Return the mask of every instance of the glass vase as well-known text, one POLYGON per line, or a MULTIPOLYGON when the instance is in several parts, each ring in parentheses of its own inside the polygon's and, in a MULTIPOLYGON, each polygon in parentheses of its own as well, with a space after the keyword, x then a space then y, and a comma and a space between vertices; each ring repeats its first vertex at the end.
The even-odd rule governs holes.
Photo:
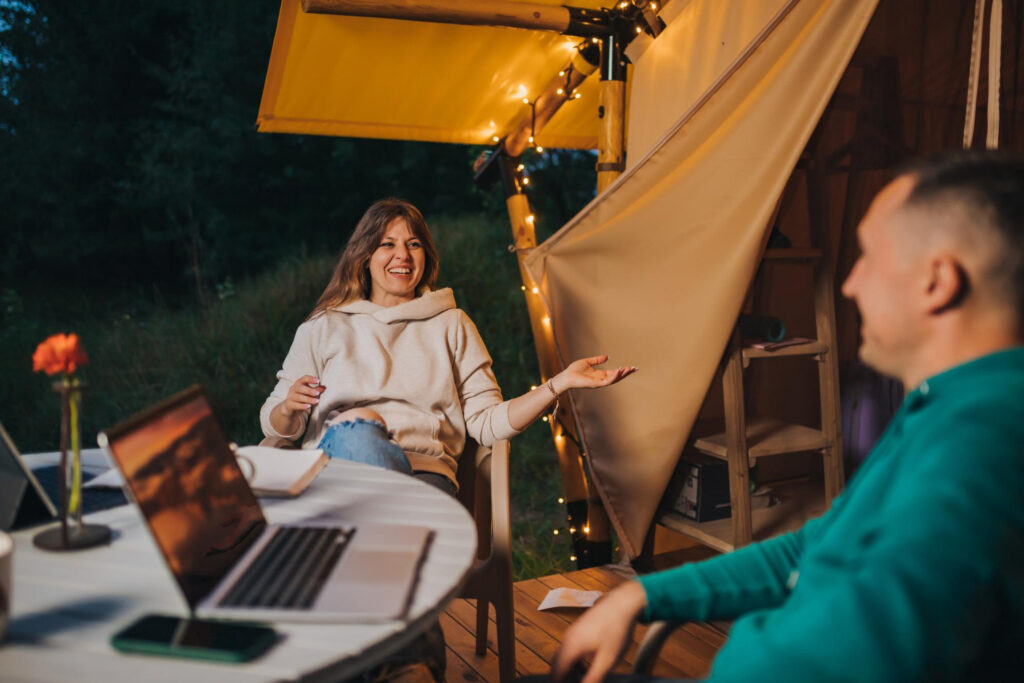
POLYGON ((86 385, 74 376, 65 374, 61 380, 53 383, 52 389, 60 395, 61 405, 60 448, 61 457, 58 472, 58 485, 60 493, 60 521, 59 525, 41 532, 34 537, 33 542, 38 547, 49 550, 72 550, 86 548, 110 542, 111 532, 108 526, 93 524, 84 524, 83 517, 82 472, 80 423, 81 397, 86 385), (70 483, 68 480, 70 446, 70 483))

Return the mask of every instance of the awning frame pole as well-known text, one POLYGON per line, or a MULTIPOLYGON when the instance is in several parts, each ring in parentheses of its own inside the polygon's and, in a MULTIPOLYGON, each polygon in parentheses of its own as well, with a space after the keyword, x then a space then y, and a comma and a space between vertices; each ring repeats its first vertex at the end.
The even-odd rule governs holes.
POLYGON ((613 14, 607 10, 559 6, 500 0, 435 0, 410 2, 406 0, 379 1, 361 0, 302 0, 303 11, 315 14, 333 14, 453 24, 504 27, 550 31, 581 37, 602 36, 611 30, 613 14))
POLYGON ((604 36, 601 43, 601 73, 599 118, 601 118, 601 127, 598 140, 597 193, 601 193, 619 177, 625 169, 625 123, 626 105, 625 100, 627 69, 620 38, 615 34, 604 36))

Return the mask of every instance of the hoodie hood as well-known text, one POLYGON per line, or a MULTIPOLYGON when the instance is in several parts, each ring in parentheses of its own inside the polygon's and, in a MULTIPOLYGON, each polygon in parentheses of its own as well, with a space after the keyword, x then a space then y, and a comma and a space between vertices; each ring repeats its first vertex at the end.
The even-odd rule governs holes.
POLYGON ((394 306, 388 307, 381 306, 364 299, 356 300, 332 310, 352 315, 368 315, 381 323, 390 323, 414 320, 423 320, 431 318, 445 311, 456 308, 453 292, 449 287, 429 292, 408 302, 394 306))

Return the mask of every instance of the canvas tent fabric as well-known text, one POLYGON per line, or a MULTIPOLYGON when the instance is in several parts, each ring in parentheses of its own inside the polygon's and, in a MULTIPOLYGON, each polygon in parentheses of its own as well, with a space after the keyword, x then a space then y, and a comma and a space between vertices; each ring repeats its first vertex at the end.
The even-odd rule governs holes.
MULTIPOLYGON (((529 114, 530 108, 522 99, 534 100, 554 76, 569 65, 580 39, 549 32, 303 13, 300 0, 283 0, 257 120, 258 131, 492 145, 494 136, 502 137, 529 114)), ((598 131, 598 78, 593 75, 578 88, 580 99, 566 102, 536 138, 538 144, 551 147, 596 148, 598 131)), ((599 8, 608 4, 600 0, 573 0, 574 7, 599 8)), ((560 0, 530 0, 534 3, 561 5, 560 0)))
POLYGON ((874 10, 877 0, 694 0, 686 4, 657 41, 634 58, 633 121, 630 127, 631 154, 643 141, 642 126, 656 130, 668 111, 676 112, 674 123, 649 136, 648 148, 615 183, 526 259, 526 265, 547 303, 560 357, 565 360, 608 352, 612 363, 638 365, 641 371, 628 381, 601 391, 575 392, 572 402, 593 477, 626 555, 636 557, 704 398, 764 248, 767 222, 796 162, 847 65, 874 10), (747 25, 729 55, 699 34, 738 16, 740 6, 766 20, 761 26, 747 25), (719 73, 687 74, 687 64, 725 64, 719 73), (640 106, 651 115, 646 125, 635 112, 640 106))

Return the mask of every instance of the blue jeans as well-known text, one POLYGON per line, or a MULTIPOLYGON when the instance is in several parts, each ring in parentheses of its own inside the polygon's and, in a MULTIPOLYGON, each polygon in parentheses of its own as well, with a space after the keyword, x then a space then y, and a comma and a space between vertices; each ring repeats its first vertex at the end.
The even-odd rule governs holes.
POLYGON ((456 485, 445 476, 430 472, 414 472, 404 453, 397 443, 390 439, 382 423, 361 418, 330 425, 318 446, 330 457, 368 464, 408 474, 437 488, 454 497, 456 492, 456 485))
POLYGON ((382 423, 361 418, 330 425, 318 446, 331 458, 338 458, 350 461, 368 464, 412 475, 412 469, 402 449, 390 439, 382 423))

